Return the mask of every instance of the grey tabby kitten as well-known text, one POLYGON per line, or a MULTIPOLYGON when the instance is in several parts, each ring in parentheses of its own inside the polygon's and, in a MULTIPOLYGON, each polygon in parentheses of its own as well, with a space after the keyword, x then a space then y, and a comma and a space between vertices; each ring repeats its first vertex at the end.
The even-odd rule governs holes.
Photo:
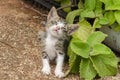
POLYGON ((56 67, 54 72, 56 77, 60 77, 58 78, 64 77, 64 72, 63 74, 62 68, 64 60, 65 54, 65 49, 64 47, 65 43, 64 45, 65 40, 68 40, 69 38, 68 36, 72 34, 79 26, 78 24, 66 24, 65 21, 66 20, 64 20, 58 16, 55 6, 54 8, 53 6, 49 13, 47 17, 46 30, 46 32, 41 32, 39 33, 41 37, 42 45, 42 60, 43 66, 42 70, 43 74, 49 75, 51 72, 50 63, 49 65, 50 61, 56 60, 56 67))

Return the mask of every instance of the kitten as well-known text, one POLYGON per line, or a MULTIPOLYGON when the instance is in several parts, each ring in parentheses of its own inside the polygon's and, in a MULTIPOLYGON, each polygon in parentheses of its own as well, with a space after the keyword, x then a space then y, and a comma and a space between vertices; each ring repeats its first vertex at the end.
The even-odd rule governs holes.
POLYGON ((69 40, 69 35, 70 35, 80 26, 77 24, 66 24, 65 21, 66 20, 64 20, 60 17, 58 15, 55 7, 52 7, 52 8, 49 13, 47 17, 46 30, 46 32, 41 32, 39 33, 41 37, 42 45, 42 60, 43 66, 42 70, 43 74, 49 75, 51 72, 50 63, 49 65, 50 61, 56 60, 56 67, 54 72, 56 77, 60 77, 58 78, 64 77, 64 72, 63 74, 62 68, 63 64, 66 51, 65 48, 65 44, 64 44, 66 40, 69 40))

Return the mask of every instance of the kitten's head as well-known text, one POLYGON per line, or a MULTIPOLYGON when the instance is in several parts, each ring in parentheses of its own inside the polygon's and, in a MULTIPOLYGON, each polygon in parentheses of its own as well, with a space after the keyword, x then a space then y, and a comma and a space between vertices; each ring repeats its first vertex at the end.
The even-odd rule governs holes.
POLYGON ((68 36, 69 35, 70 35, 78 29, 79 25, 77 24, 66 24, 65 20, 58 16, 57 11, 55 7, 52 7, 49 13, 48 13, 46 27, 48 34, 50 34, 55 37, 59 37, 57 38, 62 37, 66 32, 68 36))
POLYGON ((63 28, 65 28, 65 20, 58 16, 57 11, 55 7, 52 7, 49 13, 48 13, 46 26, 47 30, 47 32, 49 32, 52 36, 57 37, 61 37, 63 34, 63 28))

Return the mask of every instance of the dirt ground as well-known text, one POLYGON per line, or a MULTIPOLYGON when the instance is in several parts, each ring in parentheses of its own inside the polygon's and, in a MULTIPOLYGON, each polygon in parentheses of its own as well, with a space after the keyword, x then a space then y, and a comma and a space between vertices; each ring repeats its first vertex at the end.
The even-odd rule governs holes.
MULTIPOLYGON (((37 37, 37 35, 38 31, 43 29, 43 27, 40 23, 46 19, 44 16, 39 14, 31 8, 32 6, 23 2, 22 0, 0 0, 0 80, 80 80, 78 75, 70 75, 67 77, 63 79, 59 79, 54 76, 54 69, 55 65, 52 65, 52 74, 48 76, 43 75, 41 72, 42 65, 41 62, 41 50, 39 41, 37 37)), ((118 73, 118 75, 113 77, 102 79, 100 80, 120 80, 120 76, 118 73)), ((68 68, 67 63, 64 66, 64 70, 68 70, 66 69, 68 68)), ((41 10, 41 13, 48 13, 44 10, 41 10)))

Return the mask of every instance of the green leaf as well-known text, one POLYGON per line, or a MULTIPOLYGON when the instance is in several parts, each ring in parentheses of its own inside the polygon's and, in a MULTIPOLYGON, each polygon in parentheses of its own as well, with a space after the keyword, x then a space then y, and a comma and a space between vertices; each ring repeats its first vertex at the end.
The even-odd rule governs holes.
MULTIPOLYGON (((76 60, 75 58, 74 63, 71 67, 70 73, 79 73, 79 67, 81 59, 81 57, 80 56, 76 56, 76 60)), ((71 57, 72 57, 72 56, 71 55, 71 57)))
POLYGON ((111 51, 108 47, 103 44, 102 44, 98 43, 100 44, 95 44, 93 47, 93 51, 91 55, 92 56, 98 55, 101 54, 110 54, 111 52, 111 51))
MULTIPOLYGON (((62 0, 61 3, 62 8, 63 7, 67 5, 71 5, 71 1, 69 0, 62 0)), ((69 7, 67 8, 62 9, 66 12, 70 12, 71 8, 69 7)))
POLYGON ((95 14, 92 10, 88 10, 87 9, 83 10, 80 14, 80 17, 83 18, 85 17, 90 18, 95 18, 95 14))
POLYGON ((92 31, 93 33, 93 29, 90 24, 90 23, 87 22, 87 21, 83 21, 79 23, 80 27, 73 35, 73 38, 77 38, 81 40, 86 41, 88 37, 91 33, 92 31))
POLYGON ((104 25, 109 24, 109 20, 107 18, 103 17, 102 16, 99 20, 99 24, 104 25))
POLYGON ((93 66, 92 61, 91 63, 90 59, 82 59, 80 65, 80 77, 83 78, 90 80, 91 80, 95 77, 97 73, 93 66))
POLYGON ((120 10, 120 4, 116 4, 118 5, 112 5, 106 6, 106 10, 120 10))
POLYGON ((94 22, 93 27, 94 29, 99 28, 101 28, 102 27, 99 22, 99 19, 97 17, 94 22))
POLYGON ((105 10, 120 10, 120 5, 119 7, 120 3, 120 0, 99 0, 102 1, 105 5, 105 10))
POLYGON ((120 4, 120 0, 113 0, 113 3, 116 4, 120 4))
POLYGON ((67 23, 73 23, 75 17, 79 15, 81 10, 79 9, 69 12, 66 18, 67 23))
POLYGON ((69 59, 69 69, 66 74, 67 75, 69 73, 78 73, 79 71, 79 69, 80 59, 81 61, 80 57, 79 57, 72 51, 70 45, 68 49, 69 59))
POLYGON ((115 18, 114 13, 113 11, 107 11, 109 12, 105 12, 104 17, 108 19, 106 20, 108 20, 110 25, 111 25, 115 22, 115 18))
POLYGON ((115 11, 114 13, 116 21, 117 21, 120 26, 120 11, 115 11))
POLYGON ((90 47, 87 43, 83 42, 78 39, 72 39, 70 46, 73 52, 78 55, 84 58, 88 58, 89 56, 90 47))
POLYGON ((99 31, 95 31, 97 32, 93 32, 88 38, 87 41, 90 46, 94 46, 96 44, 101 43, 105 38, 106 36, 107 35, 99 31))
POLYGON ((100 0, 101 2, 106 3, 108 2, 106 1, 112 1, 110 0, 100 0))
POLYGON ((102 3, 103 1, 103 3, 108 5, 109 3, 109 5, 113 4, 113 0, 100 0, 102 3))
POLYGON ((105 54, 94 56, 91 57, 91 60, 95 69, 99 75, 101 77, 115 75, 117 72, 117 61, 118 63, 116 56, 112 53, 110 54, 105 54))
POLYGON ((102 12, 102 2, 101 2, 98 0, 96 0, 96 4, 94 12, 95 12, 95 16, 97 17, 101 17, 103 13, 102 12))
POLYGON ((85 8, 84 7, 84 5, 82 1, 80 0, 78 4, 78 8, 81 9, 85 8))
POLYGON ((90 10, 94 10, 96 4, 96 0, 85 0, 85 9, 90 10))
MULTIPOLYGON (((69 56, 73 54, 73 51, 72 51, 70 46, 72 45, 69 45, 68 48, 67 55, 69 56)), ((70 42, 71 44, 72 39, 70 42)))
POLYGON ((72 68, 72 66, 73 66, 76 59, 76 54, 72 51, 70 45, 68 49, 69 61, 69 73, 72 68))

